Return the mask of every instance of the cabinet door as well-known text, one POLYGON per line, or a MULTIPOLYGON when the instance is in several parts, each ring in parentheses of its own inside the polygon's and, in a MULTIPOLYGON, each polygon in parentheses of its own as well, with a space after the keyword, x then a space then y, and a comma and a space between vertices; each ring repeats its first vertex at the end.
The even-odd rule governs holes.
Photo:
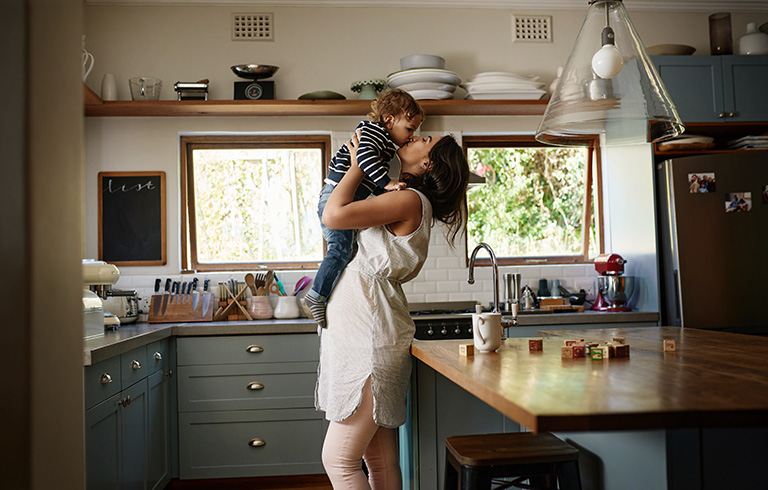
POLYGON ((164 369, 151 375, 147 378, 148 386, 148 440, 147 481, 146 488, 150 490, 163 489, 170 480, 170 410, 169 385, 167 373, 164 369))
POLYGON ((722 59, 725 102, 725 111, 728 121, 741 122, 768 121, 768 92, 766 88, 768 84, 768 56, 727 56, 722 59))
POLYGON ((120 481, 122 449, 120 443, 120 400, 122 395, 118 393, 85 412, 86 477, 87 490, 120 490, 120 481))
POLYGON ((122 391, 122 396, 125 401, 125 406, 120 408, 120 421, 122 441, 122 490, 145 490, 147 459, 146 449, 147 443, 147 382, 146 378, 122 391))
POLYGON ((720 56, 653 56, 652 60, 680 116, 684 122, 722 122, 725 110, 723 91, 722 61, 720 56))

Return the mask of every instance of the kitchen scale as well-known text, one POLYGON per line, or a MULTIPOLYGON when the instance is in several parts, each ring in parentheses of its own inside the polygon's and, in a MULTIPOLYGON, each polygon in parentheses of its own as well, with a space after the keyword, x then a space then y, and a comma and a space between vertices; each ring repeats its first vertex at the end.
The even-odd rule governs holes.
POLYGON ((234 82, 234 100, 271 100, 275 99, 275 85, 274 81, 267 81, 263 79, 269 78, 280 68, 273 65, 245 64, 243 65, 235 65, 230 68, 237 76, 249 80, 247 81, 238 81, 234 82))

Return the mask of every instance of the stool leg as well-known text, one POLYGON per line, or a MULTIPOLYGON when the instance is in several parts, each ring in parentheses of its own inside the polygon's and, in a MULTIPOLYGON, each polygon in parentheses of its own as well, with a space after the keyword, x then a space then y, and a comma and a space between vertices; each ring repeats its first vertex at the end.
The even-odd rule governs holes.
POLYGON ((459 490, 458 481, 459 474, 456 469, 446 457, 445 463, 444 480, 444 490, 459 490))
POLYGON ((492 476, 489 468, 481 467, 476 468, 461 465, 461 490, 491 490, 491 484, 492 476))
POLYGON ((558 465, 557 470, 560 490, 581 490, 581 485, 578 461, 577 460, 558 465))

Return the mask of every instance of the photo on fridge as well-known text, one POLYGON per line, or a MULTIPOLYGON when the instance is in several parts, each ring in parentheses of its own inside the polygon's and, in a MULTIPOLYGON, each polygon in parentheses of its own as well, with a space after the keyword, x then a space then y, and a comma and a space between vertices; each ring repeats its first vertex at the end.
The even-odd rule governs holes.
POLYGON ((752 204, 751 192, 734 192, 732 193, 726 193, 725 208, 726 213, 737 212, 747 212, 751 210, 752 204))
POLYGON ((715 173, 713 172, 707 172, 705 173, 694 173, 688 174, 689 192, 693 194, 716 192, 715 173))

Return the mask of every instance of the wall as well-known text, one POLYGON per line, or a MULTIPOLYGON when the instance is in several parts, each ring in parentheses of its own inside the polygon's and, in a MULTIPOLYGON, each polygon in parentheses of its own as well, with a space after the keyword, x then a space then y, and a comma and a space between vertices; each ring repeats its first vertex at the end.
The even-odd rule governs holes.
MULTIPOLYGON (((306 92, 322 89, 333 90, 354 99, 349 87, 353 81, 364 78, 382 78, 399 69, 399 57, 419 52, 438 54, 447 59, 447 69, 457 72, 464 81, 483 71, 506 71, 539 75, 548 85, 556 75, 557 66, 565 63, 586 11, 521 11, 506 9, 343 8, 298 8, 174 6, 85 6, 86 47, 97 60, 87 83, 99 94, 102 75, 110 72, 117 78, 119 99, 130 99, 127 78, 140 75, 158 77, 164 81, 162 99, 174 99, 173 82, 209 78, 211 99, 232 99, 232 83, 237 79, 228 67, 242 63, 263 63, 281 66, 275 78, 278 99, 293 99, 306 92), (274 13, 275 42, 230 41, 229 25, 232 12, 274 13), (511 14, 552 15, 553 43, 511 43, 511 14)), ((360 118, 218 118, 86 118, 86 224, 84 257, 96 257, 96 173, 111 170, 164 170, 167 174, 169 263, 164 267, 123 267, 119 287, 139 290, 147 298, 155 277, 179 276, 179 213, 178 134, 186 132, 248 132, 291 131, 332 132, 335 151, 360 118)), ((650 145, 617 153, 605 152, 608 248, 628 256, 630 273, 641 276, 641 291, 634 303, 640 310, 658 309, 655 264, 656 251, 650 145), (625 206, 623 182, 634 182, 632 205, 625 206)), ((428 262, 419 277, 405 287, 411 302, 461 300, 490 301, 492 297, 491 270, 485 267, 477 273, 478 282, 472 286, 466 283, 465 245, 461 244, 454 251, 435 232, 428 262)), ((709 53, 707 13, 656 13, 629 11, 645 44, 682 43, 696 47, 699 54, 709 53)), ((422 134, 533 133, 538 125, 539 117, 428 117, 422 128, 422 134)), ((536 289, 539 277, 559 278, 566 288, 592 290, 594 270, 591 265, 529 266, 505 269, 499 272, 521 272, 525 283, 536 289)), ((734 38, 742 35, 747 21, 766 22, 768 14, 733 13, 734 38)), ((284 273, 281 278, 292 285, 303 273, 284 273)))
POLYGON ((0 399, 0 428, 4 450, 0 463, 3 489, 85 489, 83 399, 81 264, 83 229, 81 220, 83 171, 82 148, 83 138, 83 92, 80 68, 80 42, 83 25, 82 0, 5 0, 0 3, 0 37, 3 47, 0 57, 4 71, 0 120, 2 148, 0 198, 4 216, 0 220, 0 245, 4 273, 0 292, 6 300, 0 307, 5 348, 3 393, 0 399), (55 72, 55 90, 51 90, 51 74, 55 72))

